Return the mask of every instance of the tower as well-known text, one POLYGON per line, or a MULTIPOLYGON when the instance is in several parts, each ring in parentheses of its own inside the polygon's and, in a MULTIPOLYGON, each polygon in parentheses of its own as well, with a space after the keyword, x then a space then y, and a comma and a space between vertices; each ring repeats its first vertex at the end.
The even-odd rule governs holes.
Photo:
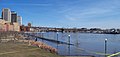
POLYGON ((19 21, 17 19, 17 13, 15 11, 11 11, 11 23, 19 21))
POLYGON ((17 21, 20 27, 22 24, 22 17, 21 16, 17 16, 17 21))
POLYGON ((3 8, 2 11, 2 19, 6 21, 11 22, 11 12, 9 8, 3 8))

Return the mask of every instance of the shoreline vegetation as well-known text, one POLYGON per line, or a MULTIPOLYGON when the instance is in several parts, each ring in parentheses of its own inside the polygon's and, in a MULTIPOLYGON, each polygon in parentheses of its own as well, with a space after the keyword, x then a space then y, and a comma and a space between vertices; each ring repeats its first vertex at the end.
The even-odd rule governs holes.
MULTIPOLYGON (((26 32, 12 32, 14 31, 10 32, 9 31, 7 32, 0 32, 0 46, 1 44, 0 49, 0 57, 73 57, 73 56, 68 56, 66 55, 67 56, 62 56, 58 55, 58 53, 57 49, 42 42, 38 41, 35 40, 37 39, 30 39, 34 37, 27 36, 26 37, 24 33, 26 32)), ((83 55, 81 56, 75 56, 74 57, 95 57, 93 56, 83 55)))
POLYGON ((68 33, 72 33, 70 32, 75 33, 79 33, 77 32, 82 33, 93 33, 96 34, 94 33, 99 34, 120 34, 120 29, 110 28, 112 29, 108 29, 94 28, 89 28, 91 29, 85 28, 59 28, 45 27, 30 27, 31 30, 27 31, 26 30, 22 30, 20 31, 31 32, 57 32, 68 33))
POLYGON ((32 40, 26 40, 27 37, 24 37, 21 33, 17 32, 0 32, 0 46, 1 44, 0 48, 1 52, 0 50, 0 57, 63 57, 65 56, 61 56, 57 55, 57 49, 50 46, 44 43, 32 40))

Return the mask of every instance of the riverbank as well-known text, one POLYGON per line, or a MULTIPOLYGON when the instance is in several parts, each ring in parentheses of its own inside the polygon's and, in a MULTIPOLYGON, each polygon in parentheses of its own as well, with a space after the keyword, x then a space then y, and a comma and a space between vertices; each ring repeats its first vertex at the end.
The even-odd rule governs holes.
POLYGON ((62 57, 64 56, 59 56, 59 55, 48 52, 45 50, 39 48, 35 46, 28 46, 28 44, 23 42, 19 42, 13 41, 15 42, 11 41, 7 41, 9 42, 4 42, 0 43, 1 47, 0 45, 0 57, 62 57))
MULTIPOLYGON (((0 34, 0 46, 1 44, 0 48, 1 52, 0 50, 0 57, 72 57, 70 56, 58 56, 60 55, 56 54, 56 50, 54 46, 50 45, 47 43, 43 41, 44 42, 40 41, 36 41, 35 39, 37 38, 33 37, 32 37, 23 33, 13 32, 3 32, 1 33, 0 34)), ((77 57, 90 57, 92 56, 87 56, 83 55, 85 56, 74 56, 77 57)), ((63 50, 67 50, 68 49, 62 48, 63 50)), ((61 49, 58 50, 63 51, 61 49)), ((53 43, 52 43, 53 45, 55 44, 53 43)), ((65 53, 64 51, 63 53, 65 53)))
POLYGON ((42 49, 39 47, 33 44, 33 42, 36 43, 33 41, 31 39, 32 43, 31 46, 29 42, 30 40, 26 40, 27 37, 26 37, 20 33, 16 32, 1 32, 0 35, 0 57, 62 57, 64 56, 60 56, 54 53, 48 52, 47 50, 43 49, 42 49))

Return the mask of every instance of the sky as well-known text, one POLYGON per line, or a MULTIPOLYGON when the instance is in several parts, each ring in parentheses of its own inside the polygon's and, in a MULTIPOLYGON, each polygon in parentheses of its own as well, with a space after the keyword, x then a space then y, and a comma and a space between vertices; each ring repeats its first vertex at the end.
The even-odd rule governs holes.
MULTIPOLYGON (((3 8, 10 8, 11 11, 15 11, 19 14, 18 15, 22 16, 23 20, 23 24, 26 25, 27 25, 28 22, 32 23, 33 26, 56 27, 70 28, 74 27, 81 28, 83 27, 88 28, 120 28, 120 0, 0 0, 0 11, 1 13, 2 11, 3 8)), ((0 16, 1 14, 0 12, 0 16)))

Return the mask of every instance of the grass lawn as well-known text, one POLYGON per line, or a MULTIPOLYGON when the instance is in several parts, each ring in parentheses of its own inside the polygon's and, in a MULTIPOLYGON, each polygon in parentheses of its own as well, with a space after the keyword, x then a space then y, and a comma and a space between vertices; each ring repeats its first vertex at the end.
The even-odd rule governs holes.
POLYGON ((0 43, 0 57, 64 57, 62 56, 58 56, 60 55, 53 54, 44 50, 34 46, 27 46, 29 45, 25 43, 15 42, 3 42, 5 43, 0 43))

